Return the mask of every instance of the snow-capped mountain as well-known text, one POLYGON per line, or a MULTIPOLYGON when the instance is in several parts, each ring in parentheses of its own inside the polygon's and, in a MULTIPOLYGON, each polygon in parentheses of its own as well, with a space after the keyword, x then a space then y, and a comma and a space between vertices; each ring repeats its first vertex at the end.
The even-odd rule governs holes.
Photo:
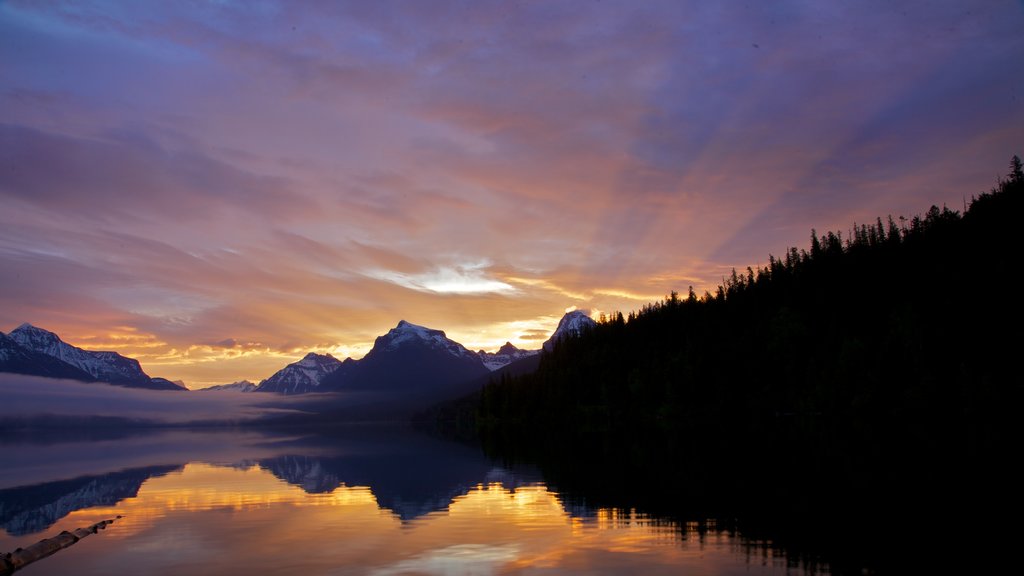
POLYGON ((200 389, 197 391, 226 391, 249 392, 255 391, 258 385, 247 380, 243 380, 228 384, 218 385, 200 389))
POLYGON ((403 320, 386 334, 377 338, 371 351, 362 359, 354 361, 345 369, 337 371, 324 380, 324 388, 332 390, 369 390, 384 391, 403 390, 419 394, 447 394, 455 387, 489 372, 478 355, 447 337, 443 331, 430 329, 403 320))
POLYGON ((300 361, 288 365, 270 377, 261 382, 255 390, 261 392, 274 392, 282 394, 298 394, 321 391, 321 385, 325 377, 336 371, 343 363, 329 354, 319 354, 310 352, 300 361))
POLYGON ((591 329, 596 326, 596 322, 588 316, 585 312, 579 310, 575 310, 565 314, 559 323, 555 331, 549 339, 543 343, 543 351, 551 351, 554 347, 555 343, 564 338, 569 337, 575 337, 586 331, 591 329))
POLYGON ((520 349, 508 342, 496 352, 492 353, 481 350, 476 352, 486 367, 493 372, 515 361, 530 357, 539 354, 540 350, 526 350, 520 349))
POLYGON ((11 338, 0 332, 0 372, 88 381, 93 381, 92 376, 85 372, 60 360, 47 355, 27 349, 11 338))
POLYGON ((115 352, 101 352, 87 351, 64 342, 54 333, 25 323, 11 332, 9 338, 25 349, 36 353, 43 354, 73 367, 87 375, 76 379, 91 381, 98 381, 121 386, 155 389, 182 390, 183 388, 162 379, 155 381, 146 374, 137 360, 125 357, 115 352))
POLYGON ((373 348, 367 356, 376 353, 392 352, 411 345, 419 345, 446 352, 452 356, 467 359, 471 359, 476 355, 459 343, 447 338, 445 332, 428 328, 410 323, 401 319, 397 326, 389 331, 386 335, 377 338, 373 348))

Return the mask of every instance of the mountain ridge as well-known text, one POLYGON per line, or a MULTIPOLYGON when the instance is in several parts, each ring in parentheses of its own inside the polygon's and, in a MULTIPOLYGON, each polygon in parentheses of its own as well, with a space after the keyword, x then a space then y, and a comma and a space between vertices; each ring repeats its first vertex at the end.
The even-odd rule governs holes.
POLYGON ((185 389, 163 378, 152 378, 142 370, 139 361, 112 351, 89 351, 66 343, 56 334, 28 323, 23 323, 7 335, 3 344, 6 358, 0 359, 0 371, 42 376, 67 378, 87 382, 98 382, 125 387, 161 390, 183 390, 185 389))
POLYGON ((260 382, 253 391, 260 392, 274 392, 287 395, 313 392, 318 391, 324 378, 342 366, 343 362, 338 360, 330 354, 319 354, 310 351, 301 360, 289 364, 266 379, 260 382))
MULTIPOLYGON (((446 395, 466 392, 471 384, 485 380, 511 366, 536 366, 538 357, 544 350, 523 350, 506 341, 496 352, 474 351, 447 337, 444 331, 423 326, 401 319, 395 327, 375 339, 373 348, 360 360, 349 358, 341 361, 329 354, 309 352, 302 359, 288 364, 257 384, 245 380, 206 388, 210 391, 268 392, 289 395, 317 392, 366 391, 402 391, 415 395, 428 395, 433 391, 446 395)), ((0 371, 92 382, 102 382, 120 386, 166 390, 189 390, 182 383, 146 374, 137 360, 113 351, 89 351, 67 344, 55 333, 24 322, 9 335, 0 334, 0 371)), ((568 336, 577 336, 593 321, 580 310, 565 314, 546 345, 568 336)))

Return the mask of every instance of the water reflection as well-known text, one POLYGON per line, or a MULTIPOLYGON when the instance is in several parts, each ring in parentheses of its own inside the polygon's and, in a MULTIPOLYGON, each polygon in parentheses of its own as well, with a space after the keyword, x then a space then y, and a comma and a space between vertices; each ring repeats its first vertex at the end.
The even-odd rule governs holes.
POLYGON ((99 476, 89 476, 31 486, 0 490, 0 527, 11 535, 28 535, 44 531, 72 511, 97 506, 112 506, 124 499, 136 496, 143 482, 152 477, 163 475, 181 467, 175 466, 158 466, 128 470, 99 476))
POLYGON ((530 470, 509 470, 494 465, 472 448, 402 431, 363 429, 322 437, 287 437, 211 435, 165 437, 169 444, 204 439, 203 459, 191 459, 181 464, 135 468, 75 479, 53 479, 41 485, 0 490, 0 510, 18 510, 10 518, 45 518, 45 522, 20 522, 0 535, 0 551, 22 546, 47 534, 119 515, 124 517, 102 534, 25 569, 24 574, 77 573, 221 574, 225 573, 394 574, 486 574, 524 571, 590 573, 676 573, 690 569, 711 574, 788 571, 785 560, 758 556, 734 536, 692 525, 662 522, 636 512, 604 508, 569 507, 530 470), (42 526, 46 533, 34 532, 27 526, 42 526), (27 494, 48 494, 32 501, 27 494))

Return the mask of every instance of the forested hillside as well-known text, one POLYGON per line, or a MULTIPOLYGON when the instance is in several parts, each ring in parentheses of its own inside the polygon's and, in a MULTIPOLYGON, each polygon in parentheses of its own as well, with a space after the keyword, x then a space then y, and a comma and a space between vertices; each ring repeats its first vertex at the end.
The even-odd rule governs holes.
POLYGON ((486 451, 499 460, 537 464, 549 485, 569 501, 637 509, 683 522, 711 520, 794 556, 829 563, 831 573, 920 572, 928 568, 1001 566, 1018 529, 960 529, 995 511, 1014 518, 1020 506, 1014 465, 1020 442, 1024 388, 1018 365, 1021 302, 1014 275, 1022 259, 1018 221, 1024 207, 1024 175, 1015 156, 1008 177, 989 193, 972 199, 965 213, 934 206, 921 217, 878 219, 843 232, 813 233, 808 248, 769 258, 769 265, 736 273, 712 294, 675 294, 626 317, 616 314, 579 337, 561 341, 531 375, 505 376, 439 413, 443 423, 477 431, 486 451))
POLYGON ((734 273, 712 294, 673 295, 624 318, 617 313, 580 338, 566 340, 544 357, 536 373, 494 382, 463 407, 475 407, 479 423, 596 429, 645 426, 673 429, 757 430, 783 419, 822 431, 871 436, 899 431, 930 436, 990 434, 1004 422, 1003 411, 1020 404, 1022 385, 1015 363, 1021 305, 1013 273, 1019 268, 1022 244, 1017 222, 1024 202, 1024 182, 1018 157, 1014 157, 1009 176, 990 192, 972 199, 965 213, 933 206, 923 217, 878 219, 845 232, 811 233, 809 248, 769 257, 769 265, 734 273))

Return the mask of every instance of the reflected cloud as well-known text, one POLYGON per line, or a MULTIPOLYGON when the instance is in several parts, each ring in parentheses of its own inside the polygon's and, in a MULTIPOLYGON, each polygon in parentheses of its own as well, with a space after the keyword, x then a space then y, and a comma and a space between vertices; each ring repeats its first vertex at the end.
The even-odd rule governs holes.
POLYGON ((391 575, 412 573, 445 575, 456 574, 492 574, 499 573, 502 567, 516 560, 520 554, 520 547, 513 544, 498 545, 476 544, 459 544, 428 551, 413 558, 399 562, 391 566, 375 569, 370 573, 376 575, 391 575))
POLYGON ((53 467, 64 454, 79 454, 64 463, 66 479, 49 475, 45 481, 0 490, 0 550, 33 544, 43 532, 65 530, 114 516, 123 516, 89 547, 47 558, 46 569, 55 573, 101 574, 127 570, 140 573, 179 573, 189 568, 209 573, 305 571, 309 573, 497 573, 544 570, 615 574, 625 571, 673 574, 681 572, 740 573, 769 568, 796 570, 791 559, 751 555, 750 546, 732 534, 658 520, 631 510, 570 505, 531 474, 494 467, 478 450, 395 428, 351 427, 326 436, 276 436, 253 433, 172 431, 87 442, 5 443, 4 452, 15 476, 29 479, 33 456, 53 467), (113 471, 83 475, 96 461, 106 458, 113 471), (149 464, 120 469, 114 459, 149 464))

